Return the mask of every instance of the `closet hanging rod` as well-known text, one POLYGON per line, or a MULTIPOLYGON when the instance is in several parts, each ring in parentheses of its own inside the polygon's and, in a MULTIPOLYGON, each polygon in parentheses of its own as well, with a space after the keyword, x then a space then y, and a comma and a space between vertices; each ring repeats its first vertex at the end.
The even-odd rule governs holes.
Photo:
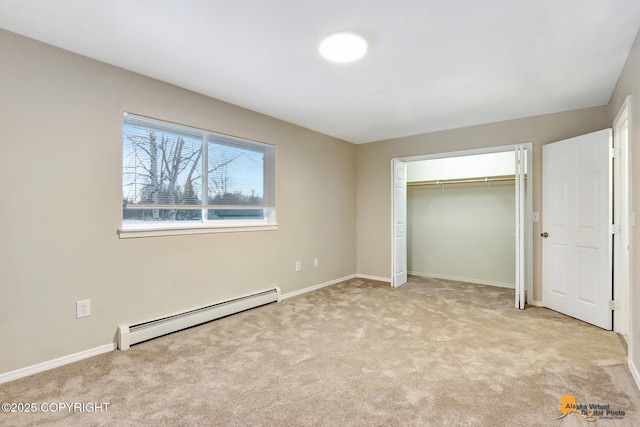
MULTIPOLYGON (((465 179, 438 180, 428 181, 408 182, 406 186, 414 186, 437 185, 450 184, 473 183, 484 183, 506 181, 515 181, 515 175, 510 175, 506 176, 498 176, 481 178, 465 179)), ((526 175, 524 178, 526 179, 526 175)))

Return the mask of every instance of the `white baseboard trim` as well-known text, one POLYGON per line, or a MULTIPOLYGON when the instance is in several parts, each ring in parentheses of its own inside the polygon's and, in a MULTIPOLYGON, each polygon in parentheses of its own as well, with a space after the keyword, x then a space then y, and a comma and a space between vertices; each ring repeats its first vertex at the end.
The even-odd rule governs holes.
POLYGON ((640 391, 640 371, 633 361, 633 360, 629 359, 628 364, 629 368, 637 386, 640 391))
POLYGON ((417 272, 409 271, 408 274, 411 275, 422 277, 439 279, 457 281, 468 283, 478 284, 499 287, 506 288, 515 289, 515 285, 510 283, 496 282, 492 281, 488 281, 480 279, 475 279, 436 274, 417 272))
POLYGON ((98 347, 76 353, 41 363, 16 370, 1 374, 0 375, 0 384, 19 379, 25 377, 48 370, 68 364, 84 359, 113 351, 117 348, 115 342, 98 347))
POLYGON ((542 301, 533 300, 526 303, 530 305, 532 306, 539 307, 544 307, 542 301))
POLYGON ((386 277, 374 276, 370 275, 360 274, 355 275, 359 278, 370 280, 380 281, 388 283, 391 283, 391 279, 386 277))
POLYGON ((283 300, 317 290, 322 288, 340 283, 357 277, 355 274, 347 276, 316 285, 308 287, 295 291, 287 293, 281 295, 280 299, 283 300))
MULTIPOLYGON (((113 343, 90 349, 41 363, 12 371, 6 373, 0 374, 0 384, 6 383, 15 380, 58 367, 115 350, 117 349, 117 343, 113 343)), ((280 300, 282 300, 346 281, 358 277, 354 274, 292 292, 280 295, 280 300)))

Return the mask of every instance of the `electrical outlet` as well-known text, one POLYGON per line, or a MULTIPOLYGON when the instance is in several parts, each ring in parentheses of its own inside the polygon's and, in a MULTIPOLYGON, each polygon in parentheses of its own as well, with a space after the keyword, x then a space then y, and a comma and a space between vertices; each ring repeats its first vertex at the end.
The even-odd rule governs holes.
POLYGON ((300 272, 301 270, 301 263, 300 261, 296 261, 295 266, 295 270, 296 272, 300 272))
POLYGON ((318 259, 319 258, 315 258, 314 261, 314 267, 318 267, 319 264, 318 259))
POLYGON ((77 301, 76 304, 76 316, 77 318, 81 318, 90 316, 91 312, 90 305, 90 301, 88 298, 87 300, 77 301))

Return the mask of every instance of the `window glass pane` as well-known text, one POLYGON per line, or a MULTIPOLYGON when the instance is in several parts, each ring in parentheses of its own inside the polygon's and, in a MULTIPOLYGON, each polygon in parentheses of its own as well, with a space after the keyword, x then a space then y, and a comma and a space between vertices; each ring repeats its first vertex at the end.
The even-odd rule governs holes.
POLYGON ((125 124, 123 130, 123 219, 154 220, 162 221, 188 219, 196 215, 201 215, 197 210, 184 215, 175 210, 152 209, 152 214, 127 212, 137 205, 197 206, 202 204, 201 196, 202 192, 201 182, 202 178, 202 140, 180 134, 156 130, 125 124))
POLYGON ((123 223, 134 228, 137 221, 143 229, 164 225, 147 223, 183 221, 182 227, 200 226, 208 221, 215 227, 215 221, 237 221, 241 226, 257 220, 275 223, 275 146, 126 113, 123 128, 123 180, 122 184, 123 212, 123 223))
POLYGON ((213 141, 208 143, 208 205, 241 205, 264 206, 264 171, 265 157, 264 152, 239 147, 213 141))

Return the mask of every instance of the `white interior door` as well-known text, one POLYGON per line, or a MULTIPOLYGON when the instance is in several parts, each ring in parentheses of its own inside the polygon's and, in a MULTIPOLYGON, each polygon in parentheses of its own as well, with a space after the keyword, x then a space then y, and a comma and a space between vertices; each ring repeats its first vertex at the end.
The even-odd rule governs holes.
POLYGON ((546 307, 609 330, 612 328, 612 317, 609 305, 612 295, 612 244, 610 224, 612 219, 611 178, 611 155, 612 133, 611 128, 543 146, 543 163, 542 270, 543 302, 546 307))
POLYGON ((392 286, 395 287, 401 286, 407 282, 407 227, 406 223, 407 213, 407 166, 406 162, 393 158, 392 163, 393 182, 392 197, 392 220, 393 224, 392 231, 393 250, 392 273, 392 286))

